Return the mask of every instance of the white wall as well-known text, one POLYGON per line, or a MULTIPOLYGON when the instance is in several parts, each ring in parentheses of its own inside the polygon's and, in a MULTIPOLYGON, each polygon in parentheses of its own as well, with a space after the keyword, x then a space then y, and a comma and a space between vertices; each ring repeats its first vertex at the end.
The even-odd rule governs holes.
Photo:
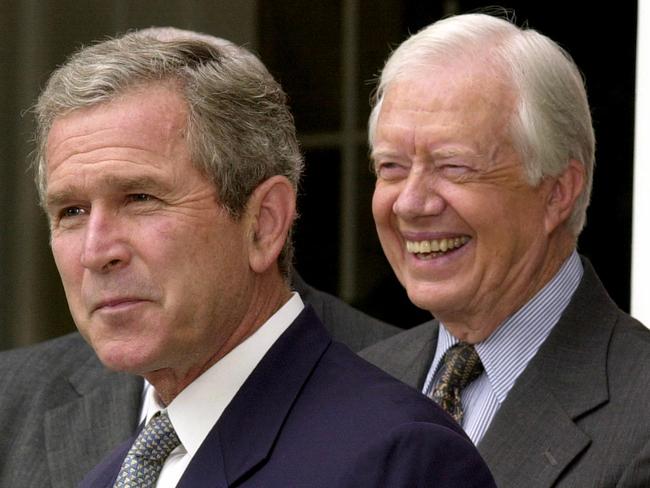
MULTIPOLYGON (((650 327, 650 5, 649 1, 639 0, 638 5, 637 59, 635 136, 634 186, 633 211, 633 221, 631 289, 631 311, 634 316, 650 327)), ((613 236, 603 236, 607 239, 613 236)), ((614 245, 611 252, 615 252, 614 245)))

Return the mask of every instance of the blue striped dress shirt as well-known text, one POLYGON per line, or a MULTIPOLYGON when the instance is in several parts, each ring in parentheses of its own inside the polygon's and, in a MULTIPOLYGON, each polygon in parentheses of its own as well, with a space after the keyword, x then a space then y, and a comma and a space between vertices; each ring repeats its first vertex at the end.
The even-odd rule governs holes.
MULTIPOLYGON (((474 444, 478 444, 482 438, 499 408, 503 403, 518 377, 524 370, 548 336, 568 304, 582 277, 583 267, 578 255, 575 250, 565 262, 557 273, 530 301, 508 318, 483 342, 476 344, 476 349, 486 370, 462 391, 461 398, 464 414, 462 426, 474 444)), ((441 360, 448 349, 459 341, 441 324, 439 331, 436 352, 422 391, 428 395, 439 380, 441 360)))

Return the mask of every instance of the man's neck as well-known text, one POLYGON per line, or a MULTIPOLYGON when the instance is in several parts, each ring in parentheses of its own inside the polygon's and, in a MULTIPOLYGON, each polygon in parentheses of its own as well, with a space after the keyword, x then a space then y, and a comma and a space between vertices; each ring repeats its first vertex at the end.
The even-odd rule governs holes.
POLYGON ((508 317, 519 309, 541 290, 557 273, 562 265, 575 249, 575 240, 566 238, 563 242, 555 242, 536 266, 536 270, 528 273, 520 272, 513 286, 507 288, 501 296, 494 296, 490 303, 490 307, 476 310, 466 309, 448 315, 433 313, 455 337, 462 341, 474 344, 481 342, 491 335, 508 317))
POLYGON ((237 325, 233 327, 232 332, 221 344, 217 344, 211 355, 201 358, 196 358, 184 368, 165 368, 153 371, 143 375, 146 380, 153 385, 162 403, 167 405, 182 391, 196 379, 254 333, 278 310, 288 301, 291 296, 290 288, 279 274, 273 275, 262 275, 253 283, 249 294, 250 298, 243 314, 241 314, 237 325))

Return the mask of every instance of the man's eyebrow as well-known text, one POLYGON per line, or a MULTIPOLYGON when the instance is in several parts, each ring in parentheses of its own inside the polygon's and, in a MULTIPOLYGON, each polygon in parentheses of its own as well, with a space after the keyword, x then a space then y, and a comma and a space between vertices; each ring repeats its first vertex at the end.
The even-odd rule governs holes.
POLYGON ((68 202, 73 201, 75 193, 71 188, 65 188, 52 193, 48 192, 46 196, 45 203, 46 208, 53 208, 61 206, 68 202))
MULTIPOLYGON (((104 186, 108 187, 121 193, 131 193, 136 192, 141 193, 158 192, 167 188, 161 181, 148 176, 136 176, 132 177, 128 176, 111 175, 107 175, 100 178, 98 184, 104 186)), ((80 199, 80 194, 83 190, 76 188, 73 184, 55 191, 46 195, 46 207, 57 207, 76 200, 80 199)))
POLYGON ((131 176, 108 175, 100 179, 103 183, 124 193, 134 192, 143 193, 164 189, 166 187, 162 182, 149 176, 131 176))
POLYGON ((380 158, 387 159, 393 159, 398 157, 398 152, 386 149, 381 149, 377 150, 373 150, 370 154, 370 158, 374 161, 375 161, 380 158))
POLYGON ((456 148, 442 148, 438 149, 434 149, 429 152, 429 156, 434 159, 443 159, 468 154, 468 151, 461 150, 456 148))
MULTIPOLYGON (((461 156, 472 156, 472 151, 466 148, 448 147, 443 147, 441 148, 433 148, 427 151, 426 156, 429 159, 433 160, 442 159, 446 159, 461 156)), ((374 164, 378 159, 393 160, 400 158, 400 152, 388 149, 382 149, 375 151, 370 152, 370 158, 374 164)))

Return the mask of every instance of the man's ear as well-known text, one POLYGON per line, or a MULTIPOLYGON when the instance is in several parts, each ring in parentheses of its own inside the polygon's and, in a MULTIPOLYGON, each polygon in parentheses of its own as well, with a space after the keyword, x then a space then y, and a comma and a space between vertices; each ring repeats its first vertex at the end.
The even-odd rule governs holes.
POLYGON ((579 161, 572 159, 565 170, 559 175, 551 179, 551 188, 547 198, 545 222, 545 227, 548 234, 552 233, 556 229, 568 220, 574 208, 576 200, 584 189, 586 177, 584 165, 579 161))
POLYGON ((296 207, 296 196, 293 186, 287 178, 282 176, 273 176, 260 184, 253 192, 249 200, 247 208, 247 217, 249 221, 249 262, 252 270, 258 273, 262 273, 269 269, 277 260, 286 240, 295 217, 296 207))

